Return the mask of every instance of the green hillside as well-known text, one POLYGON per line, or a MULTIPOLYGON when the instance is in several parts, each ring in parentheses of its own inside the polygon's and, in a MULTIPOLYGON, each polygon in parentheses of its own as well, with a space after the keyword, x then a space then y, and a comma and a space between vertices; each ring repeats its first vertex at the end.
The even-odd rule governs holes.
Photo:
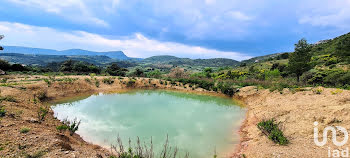
POLYGON ((141 63, 149 66, 151 65, 158 64, 170 65, 173 67, 178 67, 176 66, 183 67, 226 67, 226 66, 230 67, 234 67, 238 65, 239 65, 240 62, 235 60, 223 58, 203 59, 194 59, 184 58, 180 58, 173 56, 163 55, 165 56, 155 56, 148 58, 144 59, 141 63))

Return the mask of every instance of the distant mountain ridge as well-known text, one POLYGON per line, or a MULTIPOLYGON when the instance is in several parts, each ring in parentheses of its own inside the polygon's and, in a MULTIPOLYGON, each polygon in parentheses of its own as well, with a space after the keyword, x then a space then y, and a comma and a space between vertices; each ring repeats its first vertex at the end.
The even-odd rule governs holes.
POLYGON ((127 60, 132 59, 124 54, 122 51, 118 51, 100 52, 91 51, 79 49, 72 49, 60 51, 51 49, 33 48, 28 47, 12 46, 4 46, 4 50, 0 52, 3 53, 14 53, 23 54, 42 55, 64 55, 69 56, 73 55, 82 56, 105 56, 109 57, 113 59, 123 60, 127 60))
POLYGON ((147 63, 158 64, 167 64, 179 66, 187 65, 191 65, 207 67, 214 67, 235 66, 239 65, 240 62, 232 59, 222 58, 203 59, 199 59, 181 58, 177 57, 168 55, 162 55, 158 56, 153 56, 140 61, 145 64, 147 63))
POLYGON ((9 53, 0 53, 0 58, 10 62, 12 63, 16 63, 28 65, 32 65, 45 66, 50 63, 55 62, 62 62, 68 60, 73 60, 87 62, 95 65, 99 65, 100 66, 109 64, 109 63, 121 61, 122 60, 113 59, 109 57, 105 56, 92 56, 72 55, 69 56, 65 55, 51 55, 33 54, 29 54, 9 53))

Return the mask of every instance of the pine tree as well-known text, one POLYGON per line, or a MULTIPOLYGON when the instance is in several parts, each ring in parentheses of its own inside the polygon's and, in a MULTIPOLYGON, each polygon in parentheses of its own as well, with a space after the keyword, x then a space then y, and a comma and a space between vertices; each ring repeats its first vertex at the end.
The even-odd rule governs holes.
POLYGON ((310 69, 310 65, 309 63, 311 59, 311 52, 310 54, 311 49, 311 45, 307 43, 307 42, 304 38, 300 40, 299 40, 297 44, 295 44, 295 51, 289 55, 289 64, 288 66, 290 73, 295 74, 297 77, 298 83, 299 81, 299 79, 302 74, 310 69))

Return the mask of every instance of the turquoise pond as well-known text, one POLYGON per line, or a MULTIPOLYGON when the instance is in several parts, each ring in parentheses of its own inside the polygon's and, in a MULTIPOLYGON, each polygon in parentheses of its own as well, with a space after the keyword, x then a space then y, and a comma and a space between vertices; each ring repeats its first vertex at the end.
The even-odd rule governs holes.
POLYGON ((142 141, 148 142, 152 139, 156 154, 163 145, 167 135, 169 136, 169 143, 173 146, 178 146, 181 155, 185 152, 190 152, 190 157, 197 158, 213 157, 215 148, 219 157, 225 157, 234 151, 235 145, 239 143, 238 129, 245 115, 245 109, 237 105, 233 100, 228 98, 194 94, 162 90, 137 90, 121 93, 91 95, 91 96, 54 104, 52 107, 56 117, 60 120, 67 118, 72 121, 75 117, 82 122, 77 133, 86 141, 109 148, 111 144, 116 144, 116 140, 118 133, 127 147, 129 138, 134 142, 138 135, 142 141))

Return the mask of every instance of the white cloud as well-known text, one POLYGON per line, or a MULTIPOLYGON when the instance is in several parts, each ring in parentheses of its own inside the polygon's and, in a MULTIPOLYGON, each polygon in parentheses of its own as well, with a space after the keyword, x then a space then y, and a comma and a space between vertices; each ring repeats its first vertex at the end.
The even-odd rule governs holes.
MULTIPOLYGON (((33 8, 38 8, 42 9, 47 12, 50 13, 56 14, 72 21, 101 26, 105 27, 109 27, 109 24, 103 20, 98 18, 90 11, 89 7, 85 4, 86 2, 87 1, 79 0, 53 0, 49 1, 45 0, 8 0, 8 1, 16 4, 33 8)), ((113 6, 117 5, 118 0, 113 0, 113 6)))
POLYGON ((336 0, 323 2, 312 0, 307 3, 300 6, 299 21, 300 24, 309 24, 313 26, 327 27, 329 26, 342 29, 350 29, 350 0, 336 0))
POLYGON ((18 23, 0 22, 0 32, 5 34, 6 38, 2 41, 4 45, 13 45, 33 47, 57 49, 59 50, 77 48, 98 51, 104 51, 123 50, 128 56, 135 57, 149 57, 155 55, 172 55, 180 57, 201 58, 229 58, 237 60, 242 60, 250 58, 250 56, 241 53, 235 52, 222 51, 200 47, 171 42, 163 42, 151 39, 150 39, 139 33, 126 37, 119 37, 116 39, 111 39, 100 35, 82 31, 66 31, 45 27, 32 26, 18 23))
MULTIPOLYGON (((140 23, 150 26, 146 20, 150 17, 156 21, 156 27, 159 26, 160 28, 167 27, 169 28, 169 32, 182 35, 191 40, 200 40, 204 39, 219 40, 236 39, 249 33, 248 31, 250 26, 252 26, 255 15, 255 10, 256 6, 252 5, 252 2, 236 0, 178 0, 174 1, 156 0, 138 1, 140 0, 120 0, 119 6, 124 12, 130 12, 132 14, 139 11, 134 11, 135 6, 146 6, 145 8, 141 8, 141 13, 145 13, 147 14, 142 14, 134 19, 140 23)), ((255 5, 260 6, 261 1, 253 0, 255 5)))
POLYGON ((234 19, 246 21, 254 19, 253 18, 249 16, 244 14, 244 13, 237 11, 229 11, 228 14, 230 16, 234 19))

